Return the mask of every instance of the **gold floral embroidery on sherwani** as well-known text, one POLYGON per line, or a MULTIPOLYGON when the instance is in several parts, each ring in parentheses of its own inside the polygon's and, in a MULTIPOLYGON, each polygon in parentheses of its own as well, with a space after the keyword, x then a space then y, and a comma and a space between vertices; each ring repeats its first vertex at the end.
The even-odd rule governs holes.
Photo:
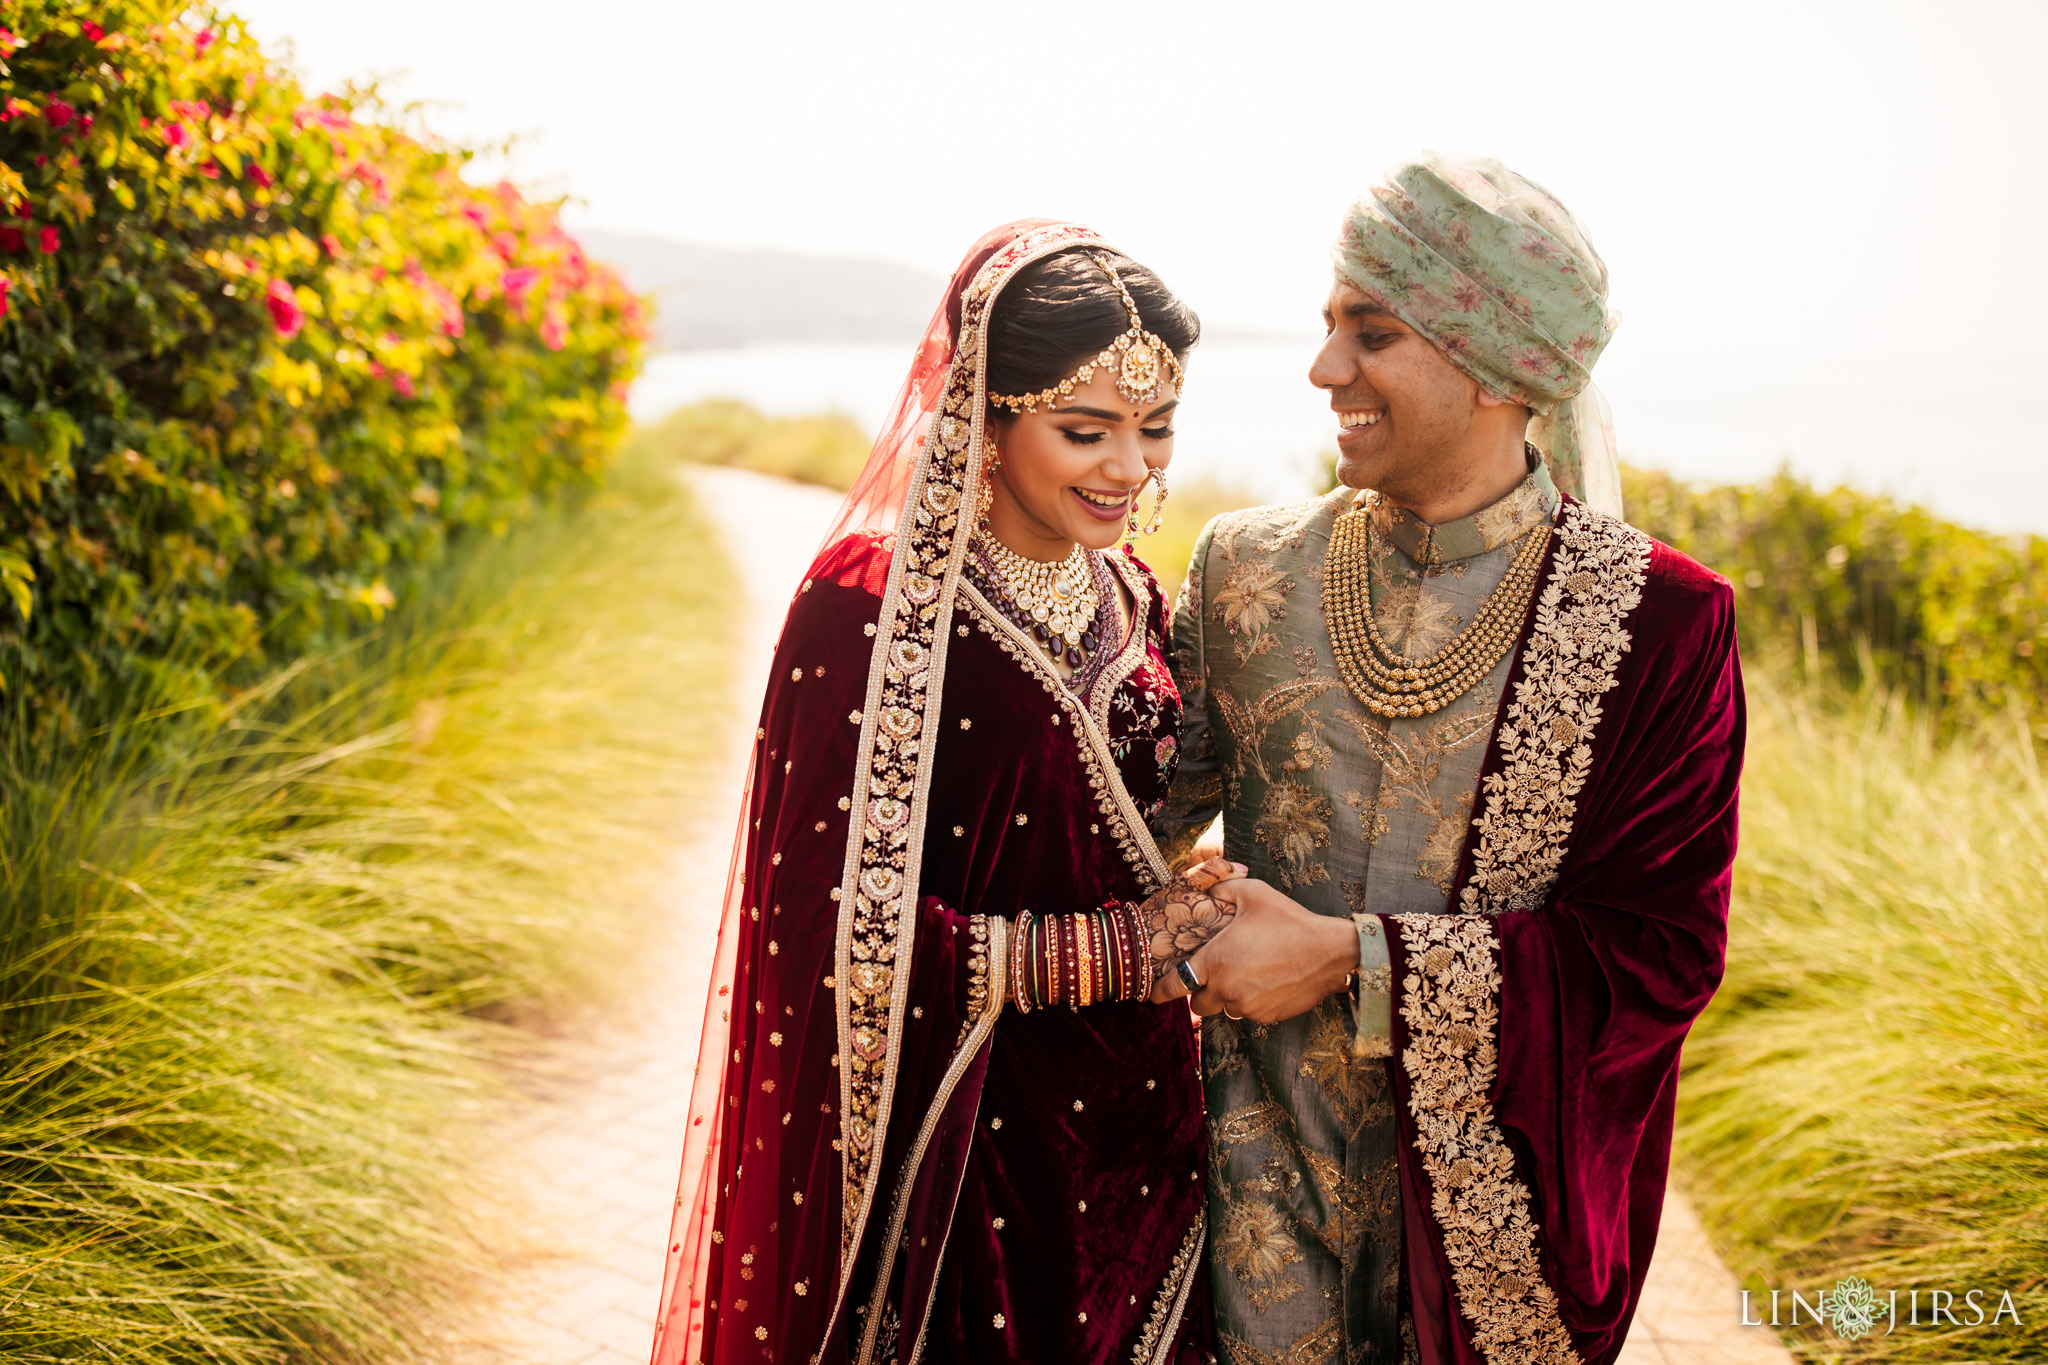
MULTIPOLYGON (((1363 503, 1379 552, 1368 567, 1374 611, 1389 646, 1417 659, 1437 650, 1470 620, 1505 575, 1525 534, 1554 516, 1559 498, 1540 468, 1502 500, 1463 521, 1431 528, 1397 509, 1345 489, 1308 503, 1230 514, 1204 532, 1175 621, 1174 661, 1188 717, 1170 818, 1203 826, 1221 808, 1228 853, 1317 913, 1447 913, 1470 822, 1479 775, 1513 653, 1463 698, 1432 716, 1387 720, 1370 714, 1346 688, 1332 652, 1319 589, 1333 521, 1363 503)), ((1387 1068, 1391 976, 1375 916, 1360 924, 1365 990, 1356 1014, 1340 999, 1270 1028, 1217 1017, 1204 1021, 1203 1054, 1211 1128, 1212 1273, 1222 1354, 1235 1365, 1403 1360, 1396 1116, 1387 1068)))

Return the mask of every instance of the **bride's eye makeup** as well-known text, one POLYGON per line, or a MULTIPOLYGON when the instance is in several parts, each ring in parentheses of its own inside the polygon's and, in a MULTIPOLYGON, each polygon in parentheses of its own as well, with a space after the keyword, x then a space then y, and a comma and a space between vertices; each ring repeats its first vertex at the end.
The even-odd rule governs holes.
POLYGON ((1066 429, 1062 429, 1063 436, 1071 443, 1079 445, 1091 445, 1102 441, 1107 433, 1101 431, 1085 432, 1066 429))
POLYGON ((1174 430, 1170 425, 1156 428, 1141 428, 1142 434, 1154 440, 1166 440, 1176 435, 1174 430))

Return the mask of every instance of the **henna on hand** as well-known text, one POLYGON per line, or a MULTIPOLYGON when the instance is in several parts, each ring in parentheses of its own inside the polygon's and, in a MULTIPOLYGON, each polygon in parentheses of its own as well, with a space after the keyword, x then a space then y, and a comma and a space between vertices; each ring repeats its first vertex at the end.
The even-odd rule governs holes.
POLYGON ((1146 928, 1155 986, 1226 928, 1237 911, 1233 902, 1215 896, 1211 889, 1219 883, 1245 877, 1246 868, 1218 858, 1185 870, 1136 908, 1146 928))

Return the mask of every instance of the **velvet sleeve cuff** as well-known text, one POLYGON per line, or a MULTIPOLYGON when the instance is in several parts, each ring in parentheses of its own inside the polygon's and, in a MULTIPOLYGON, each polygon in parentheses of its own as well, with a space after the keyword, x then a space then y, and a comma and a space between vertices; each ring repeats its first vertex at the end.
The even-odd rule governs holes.
POLYGON ((1350 999, 1354 1025, 1353 1055, 1365 1057, 1391 1057, 1392 977, 1390 956, 1381 919, 1375 914, 1356 914, 1352 918, 1359 935, 1360 959, 1350 999))

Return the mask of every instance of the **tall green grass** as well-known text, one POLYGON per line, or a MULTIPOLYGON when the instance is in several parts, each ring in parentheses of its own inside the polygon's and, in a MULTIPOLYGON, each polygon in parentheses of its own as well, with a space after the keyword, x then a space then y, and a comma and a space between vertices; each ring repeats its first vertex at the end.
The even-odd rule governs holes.
POLYGON ((1899 1328, 1851 1345, 1818 1328, 1786 1329, 1786 1341, 1810 1361, 2040 1361, 2048 1358, 2048 832, 2048 793, 2024 712, 1945 738, 1926 714, 1874 690, 1859 697, 1784 681, 1791 668, 1753 667, 1749 681, 1751 734, 1726 981, 1688 1043, 1680 1100, 1679 1175, 1747 1288, 1826 1289, 1850 1274, 1899 1293, 1899 1328), (1987 1290, 1986 1317, 2010 1288, 2024 1326, 1928 1328, 1929 1290, 1962 1291, 1987 1290), (1922 1327, 1907 1327, 1908 1291, 1919 1289, 1922 1327))
POLYGON ((529 1045, 531 1028, 596 997, 617 976, 658 856, 689 806, 692 774, 719 739, 728 574, 670 467, 630 462, 590 502, 471 549, 415 588, 378 630, 348 649, 300 662, 203 724, 133 703, 122 726, 81 748, 52 752, 14 723, 0 740, 0 1360, 407 1362, 432 1358, 437 1309, 492 1263, 489 1230, 468 1222, 464 1186, 477 1116, 498 1085, 494 1063, 529 1045))

